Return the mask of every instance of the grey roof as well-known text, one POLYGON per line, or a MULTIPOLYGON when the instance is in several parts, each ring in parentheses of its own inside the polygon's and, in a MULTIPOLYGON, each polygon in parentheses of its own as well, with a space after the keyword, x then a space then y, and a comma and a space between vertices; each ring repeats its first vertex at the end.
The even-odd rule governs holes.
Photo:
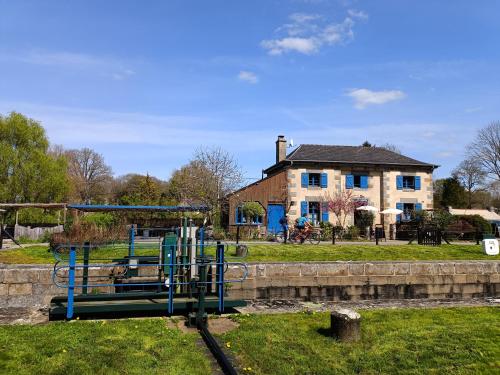
POLYGON ((290 161, 317 162, 349 163, 358 164, 382 164, 429 167, 435 168, 438 166, 419 161, 397 153, 378 147, 349 146, 321 145, 303 144, 289 154, 285 160, 290 161))

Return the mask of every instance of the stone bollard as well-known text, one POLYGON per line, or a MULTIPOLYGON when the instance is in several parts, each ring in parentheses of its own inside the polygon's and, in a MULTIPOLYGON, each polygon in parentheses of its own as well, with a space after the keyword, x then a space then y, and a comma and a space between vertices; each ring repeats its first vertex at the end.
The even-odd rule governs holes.
POLYGON ((248 251, 248 247, 247 245, 239 244, 236 248, 236 256, 239 257, 244 257, 247 255, 248 251))
POLYGON ((342 342, 355 342, 360 340, 361 336, 361 316, 356 312, 352 310, 341 308, 342 309, 337 309, 331 312, 331 335, 338 340, 342 342))

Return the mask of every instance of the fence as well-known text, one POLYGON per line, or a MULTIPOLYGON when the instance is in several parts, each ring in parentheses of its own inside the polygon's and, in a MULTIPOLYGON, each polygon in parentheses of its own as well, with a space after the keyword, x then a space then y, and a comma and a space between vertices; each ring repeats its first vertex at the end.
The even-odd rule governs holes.
POLYGON ((27 238, 31 240, 37 240, 43 237, 47 233, 53 234, 54 233, 63 233, 64 229, 63 225, 59 225, 50 227, 33 227, 27 226, 15 225, 14 230, 14 239, 18 239, 22 237, 27 238))

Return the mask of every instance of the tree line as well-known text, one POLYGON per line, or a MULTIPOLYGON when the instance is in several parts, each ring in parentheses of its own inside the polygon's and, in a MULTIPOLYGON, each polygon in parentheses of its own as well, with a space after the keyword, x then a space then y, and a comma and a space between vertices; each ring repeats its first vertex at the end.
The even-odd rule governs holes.
POLYGON ((500 207, 500 121, 495 121, 478 131, 476 137, 466 148, 465 157, 452 172, 450 177, 434 181, 434 207, 476 208, 500 207))
POLYGON ((152 176, 133 173, 115 177, 111 167, 107 165, 102 155, 87 147, 80 149, 67 149, 59 145, 50 145, 44 128, 39 122, 16 112, 0 117, 0 202, 15 203, 34 203, 63 202, 95 204, 148 205, 203 204, 213 208, 211 213, 212 219, 218 217, 220 204, 223 198, 242 183, 242 170, 232 155, 219 147, 197 149, 187 164, 174 171, 167 181, 152 176))

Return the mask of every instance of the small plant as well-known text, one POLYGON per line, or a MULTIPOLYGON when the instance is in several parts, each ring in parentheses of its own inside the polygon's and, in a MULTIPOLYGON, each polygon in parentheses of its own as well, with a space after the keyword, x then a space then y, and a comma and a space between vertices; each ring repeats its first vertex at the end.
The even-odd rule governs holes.
POLYGON ((226 240, 227 238, 227 236, 225 230, 222 228, 214 228, 213 231, 213 236, 214 240, 226 240))
POLYGON ((332 240, 333 226, 330 222, 322 222, 320 223, 321 233, 321 240, 325 241, 328 240, 332 240))
POLYGON ((359 238, 359 229, 358 227, 353 225, 348 227, 345 236, 346 239, 354 240, 359 238))

